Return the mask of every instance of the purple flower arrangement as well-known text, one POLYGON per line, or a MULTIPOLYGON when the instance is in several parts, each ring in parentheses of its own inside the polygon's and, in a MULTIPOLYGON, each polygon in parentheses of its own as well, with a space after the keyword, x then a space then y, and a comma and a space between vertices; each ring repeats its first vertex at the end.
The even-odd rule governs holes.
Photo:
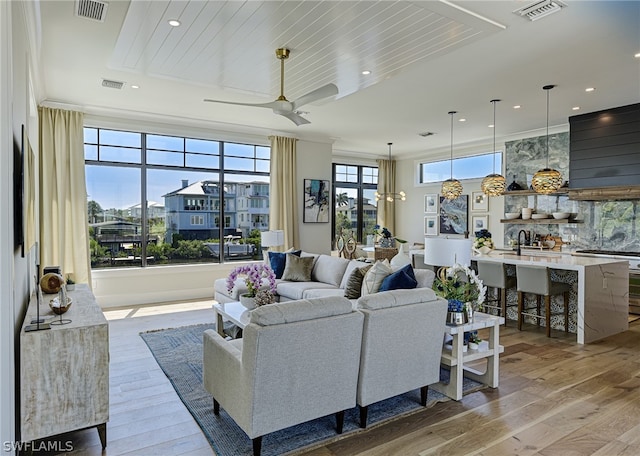
POLYGON ((256 263, 252 264, 244 265, 235 268, 228 277, 226 282, 228 291, 231 292, 235 285, 236 280, 241 276, 246 276, 245 283, 248 289, 247 295, 251 297, 255 297, 257 292, 263 285, 263 279, 267 280, 268 286, 270 291, 275 294, 276 292, 276 276, 273 270, 268 266, 262 263, 256 263))

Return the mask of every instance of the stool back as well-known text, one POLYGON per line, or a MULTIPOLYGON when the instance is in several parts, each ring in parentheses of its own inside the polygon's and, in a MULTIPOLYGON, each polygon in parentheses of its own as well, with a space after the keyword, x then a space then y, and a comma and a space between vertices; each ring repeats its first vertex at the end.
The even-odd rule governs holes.
POLYGON ((516 266, 517 284, 517 291, 536 294, 545 296, 550 295, 551 283, 549 268, 544 266, 523 265, 517 264, 516 266))
POLYGON ((506 268, 505 264, 486 261, 477 260, 478 276, 483 282, 485 286, 504 289, 507 288, 506 281, 506 268))

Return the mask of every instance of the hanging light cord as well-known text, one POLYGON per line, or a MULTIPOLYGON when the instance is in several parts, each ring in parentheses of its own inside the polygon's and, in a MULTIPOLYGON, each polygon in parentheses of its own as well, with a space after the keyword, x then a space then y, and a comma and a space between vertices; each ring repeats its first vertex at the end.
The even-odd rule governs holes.
POLYGON ((453 121, 454 121, 453 117, 456 112, 457 111, 450 111, 449 113, 451 117, 451 136, 450 157, 450 179, 453 179, 453 121))
POLYGON ((496 154, 496 131, 495 133, 496 127, 496 102, 500 100, 493 99, 495 100, 491 100, 491 103, 493 103, 493 130, 494 128, 493 135, 493 174, 495 174, 496 154))
POLYGON ((553 86, 549 86, 546 90, 547 94, 547 100, 546 121, 546 168, 549 168, 549 92, 552 87, 553 89, 553 86))

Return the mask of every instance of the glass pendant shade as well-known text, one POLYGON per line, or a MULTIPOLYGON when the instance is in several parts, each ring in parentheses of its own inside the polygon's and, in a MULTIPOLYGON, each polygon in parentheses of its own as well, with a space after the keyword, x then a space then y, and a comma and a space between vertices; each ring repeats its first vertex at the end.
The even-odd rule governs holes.
POLYGON ((463 191, 463 187, 461 183, 456 179, 451 179, 444 180, 442 184, 441 193, 446 199, 451 200, 457 199, 461 195, 463 191))
POLYGON ((546 136, 546 167, 536 172, 532 178, 531 185, 536 193, 545 194, 550 194, 556 192, 563 184, 562 174, 559 171, 549 168, 548 164, 549 158, 549 91, 555 87, 554 85, 547 85, 542 88, 547 92, 547 113, 546 136))
POLYGON ((441 189, 441 193, 446 199, 451 200, 457 199, 462 194, 463 190, 463 186, 458 180, 453 178, 453 117, 458 111, 451 111, 447 113, 451 116, 451 140, 450 165, 451 175, 449 179, 443 181, 441 189))
POLYGON ((481 183, 481 189, 483 193, 489 196, 498 196, 502 195, 505 191, 506 187, 506 181, 505 177, 499 174, 494 173, 486 176, 481 183))
POLYGON ((563 181, 561 173, 556 170, 548 168, 544 168, 535 173, 532 179, 531 184, 536 193, 545 194, 555 193, 562 185, 563 181))

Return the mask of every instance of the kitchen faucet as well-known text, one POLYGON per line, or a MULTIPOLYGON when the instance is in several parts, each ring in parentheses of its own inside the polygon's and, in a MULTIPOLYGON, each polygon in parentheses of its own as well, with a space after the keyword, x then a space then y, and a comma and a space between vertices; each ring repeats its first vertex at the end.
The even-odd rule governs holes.
POLYGON ((525 237, 524 241, 526 246, 526 242, 527 243, 529 238, 529 234, 523 229, 518 232, 517 243, 517 255, 520 256, 521 254, 521 248, 520 237, 523 232, 525 236, 525 237))

